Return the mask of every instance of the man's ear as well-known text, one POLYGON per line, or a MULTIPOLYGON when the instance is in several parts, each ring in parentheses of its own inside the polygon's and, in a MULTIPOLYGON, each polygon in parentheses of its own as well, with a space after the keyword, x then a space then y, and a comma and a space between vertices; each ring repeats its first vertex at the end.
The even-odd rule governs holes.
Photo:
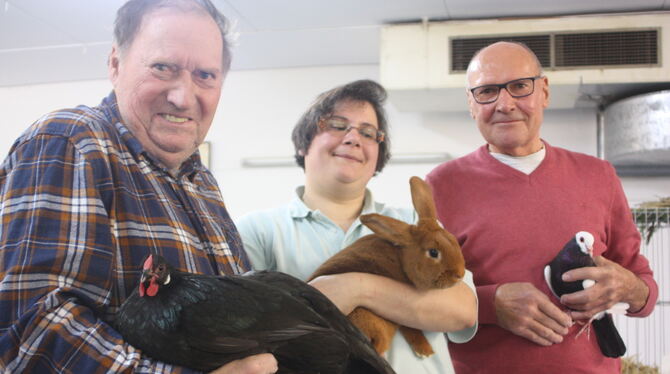
POLYGON ((548 107, 549 103, 549 85, 548 78, 545 76, 544 76, 540 79, 542 79, 544 83, 542 88, 544 95, 544 100, 543 107, 546 108, 548 107))
POLYGON ((466 94, 468 105, 469 112, 472 119, 475 119, 475 115, 473 109, 473 105, 474 107, 475 103, 470 93, 466 88, 466 94))
POLYGON ((118 45, 114 44, 110 53, 108 60, 108 77, 114 87, 116 86, 116 82, 119 74, 120 59, 120 55, 118 45))

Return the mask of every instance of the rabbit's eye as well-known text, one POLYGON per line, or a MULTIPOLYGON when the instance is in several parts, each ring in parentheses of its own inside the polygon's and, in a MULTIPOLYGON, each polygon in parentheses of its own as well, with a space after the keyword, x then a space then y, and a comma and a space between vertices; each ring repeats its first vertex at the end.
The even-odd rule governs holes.
POLYGON ((433 248, 432 248, 428 250, 428 256, 432 258, 437 259, 440 257, 440 253, 437 249, 433 248))

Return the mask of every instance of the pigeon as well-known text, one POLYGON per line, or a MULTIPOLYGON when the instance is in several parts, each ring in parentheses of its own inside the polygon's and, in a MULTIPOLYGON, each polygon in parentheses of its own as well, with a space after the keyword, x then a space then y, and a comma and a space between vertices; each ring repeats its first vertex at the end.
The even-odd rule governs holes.
MULTIPOLYGON (((581 230, 570 240, 566 244, 553 260, 544 268, 544 274, 547 284, 554 295, 558 298, 562 295, 577 292, 592 286, 596 283, 589 279, 578 281, 566 282, 562 280, 562 274, 573 269, 589 266, 596 266, 592 258, 594 239, 592 234, 581 230)), ((589 321, 592 325, 601 351, 605 356, 614 358, 622 356, 626 351, 626 347, 614 324, 611 313, 624 313, 629 307, 627 303, 617 303, 612 309, 598 313, 589 321)))
POLYGON ((152 253, 145 260, 139 285, 121 306, 114 320, 114 327, 128 343, 157 360, 197 370, 209 372, 231 361, 262 353, 272 353, 278 361, 279 373, 287 374, 320 373, 324 374, 363 373, 394 374, 393 370, 386 360, 378 355, 368 340, 327 297, 311 286, 287 274, 267 271, 225 276, 194 274, 176 270, 161 256, 152 253))

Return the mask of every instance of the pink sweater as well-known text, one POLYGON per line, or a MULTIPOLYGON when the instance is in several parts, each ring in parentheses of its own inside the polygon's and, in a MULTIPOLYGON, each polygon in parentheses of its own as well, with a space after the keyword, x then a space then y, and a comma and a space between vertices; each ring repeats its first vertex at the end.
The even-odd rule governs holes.
POLYGON ((633 316, 645 316, 651 313, 659 292, 646 258, 639 254, 640 236, 635 226, 619 180, 610 164, 593 157, 553 147, 546 143, 546 157, 536 170, 528 176, 494 159, 485 146, 464 157, 439 165, 427 177, 428 183, 432 185, 439 217, 445 227, 457 237, 463 249, 467 268, 473 272, 479 300, 479 330, 472 340, 463 344, 448 344, 456 373, 619 373, 620 361, 604 357, 600 352, 594 333, 575 336, 581 326, 575 325, 561 343, 546 348, 498 327, 493 301, 497 286, 509 282, 530 282, 560 305, 546 285, 543 276, 543 268, 575 233, 582 230, 591 232, 595 236, 594 255, 601 255, 620 264, 635 273, 649 286, 650 294, 646 306, 633 316))

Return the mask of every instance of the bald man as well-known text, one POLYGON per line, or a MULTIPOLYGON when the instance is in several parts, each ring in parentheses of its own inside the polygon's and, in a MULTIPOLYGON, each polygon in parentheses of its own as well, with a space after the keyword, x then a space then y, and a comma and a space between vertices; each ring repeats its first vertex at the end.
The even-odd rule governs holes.
POLYGON ((469 268, 473 273, 479 301, 480 330, 469 343, 449 346, 456 373, 620 373, 620 360, 603 356, 592 332, 578 333, 583 325, 596 314, 620 302, 629 303, 628 316, 640 317, 650 314, 658 296, 658 288, 647 260, 639 253, 640 236, 635 226, 620 182, 610 164, 596 158, 552 146, 540 136, 543 114, 549 102, 549 82, 537 58, 527 46, 518 43, 501 42, 485 47, 474 56, 468 67, 466 92, 471 115, 486 143, 471 154, 438 166, 426 178, 433 188, 440 221, 459 239, 469 268), (577 269, 565 273, 564 280, 594 279, 597 284, 586 290, 562 296, 560 300, 554 297, 544 281, 543 268, 578 231, 590 231, 595 237, 594 254, 597 267, 577 269))

